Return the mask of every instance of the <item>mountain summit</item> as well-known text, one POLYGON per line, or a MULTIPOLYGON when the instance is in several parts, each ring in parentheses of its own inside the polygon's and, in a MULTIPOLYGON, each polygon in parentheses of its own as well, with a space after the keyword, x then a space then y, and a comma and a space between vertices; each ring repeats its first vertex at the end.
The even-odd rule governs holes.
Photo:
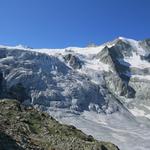
POLYGON ((109 129, 110 133, 101 140, 109 140, 122 147, 126 150, 132 145, 134 150, 136 150, 136 147, 134 143, 136 131, 139 137, 137 141, 143 141, 143 135, 146 140, 144 140, 145 144, 140 148, 144 150, 144 147, 150 147, 148 140, 147 130, 148 130, 150 115, 150 96, 149 92, 150 88, 150 39, 148 39, 141 41, 120 37, 116 39, 99 46, 93 46, 82 48, 74 47, 70 47, 63 49, 35 49, 23 47, 14 47, 0 46, 0 80, 1 98, 12 98, 17 99, 25 105, 31 105, 37 108, 48 112, 60 121, 75 125, 87 133, 92 132, 97 139, 104 136, 100 136, 97 132, 100 127, 103 131, 109 129), (132 137, 133 141, 128 145, 128 137, 132 137), (128 130, 128 134, 124 135, 123 131, 128 130), (83 127, 83 122, 85 122, 85 127, 83 127), (94 124, 95 129, 91 128, 94 124), (122 146, 123 141, 126 145, 122 146), (72 115, 72 119, 68 118, 72 115), (135 133, 131 132, 134 130, 135 133), (76 119, 77 116, 78 122, 76 119))

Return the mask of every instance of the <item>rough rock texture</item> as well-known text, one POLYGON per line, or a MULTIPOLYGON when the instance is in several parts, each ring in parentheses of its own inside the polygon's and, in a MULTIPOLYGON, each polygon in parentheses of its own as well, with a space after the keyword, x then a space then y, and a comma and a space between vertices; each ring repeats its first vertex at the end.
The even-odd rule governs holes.
POLYGON ((3 73, 0 69, 0 98, 5 97, 7 97, 6 84, 6 82, 3 76, 3 73))
POLYGON ((118 54, 118 52, 124 57, 132 56, 132 52, 135 51, 131 45, 131 44, 121 39, 117 39, 114 46, 113 45, 114 48, 117 52, 118 54))
POLYGON ((1 71, 0 74, 0 93, 1 95, 3 88, 3 84, 2 86, 3 82, 3 75, 1 71))
POLYGON ((12 97, 21 100, 24 104, 41 105, 45 107, 64 108, 82 112, 86 110, 89 111, 93 110, 99 113, 103 113, 105 114, 123 110, 123 104, 127 105, 127 109, 137 107, 137 105, 148 104, 149 107, 149 93, 147 89, 149 89, 150 73, 150 65, 149 61, 150 49, 149 39, 138 41, 121 37, 113 41, 100 46, 81 48, 71 48, 51 50, 49 49, 38 49, 5 47, 1 46, 0 49, 0 71, 3 75, 3 80, 5 84, 8 97, 12 97))
POLYGON ((150 53, 150 39, 146 39, 144 40, 139 42, 141 46, 145 49, 148 54, 150 53))
POLYGON ((64 56, 65 61, 68 63, 69 63, 70 66, 75 69, 80 69, 82 66, 83 61, 82 63, 81 60, 77 57, 71 54, 68 54, 64 56))
POLYGON ((19 100, 20 102, 24 102, 25 100, 30 99, 30 98, 27 93, 26 89, 24 87, 21 83, 17 83, 19 84, 14 85, 11 87, 10 88, 8 92, 9 97, 11 97, 11 98, 19 100))
MULTIPOLYGON (((123 41, 122 45, 120 39, 116 44, 116 45, 109 48, 107 46, 100 52, 95 57, 104 63, 105 63, 110 65, 113 71, 106 74, 105 78, 107 82, 106 82, 108 87, 115 93, 116 93, 121 96, 125 96, 128 98, 134 98, 135 96, 135 90, 127 84, 129 83, 130 78, 127 74, 127 73, 130 74, 130 64, 126 62, 123 60, 124 56, 125 55, 130 54, 126 52, 126 54, 122 49, 123 53, 121 53, 121 48, 124 49, 124 48, 131 49, 131 46, 125 44, 123 41)), ((129 52, 131 52, 130 50, 129 52)))
POLYGON ((62 125, 60 124, 54 119, 47 114, 45 113, 40 112, 36 110, 31 107, 26 107, 20 104, 18 101, 14 100, 8 100, 4 99, 6 100, 0 100, 0 149, 3 150, 32 150, 30 149, 38 150, 119 150, 116 146, 110 143, 106 142, 99 142, 95 140, 92 136, 88 135, 86 135, 79 130, 78 130, 73 126, 62 125))
POLYGON ((93 107, 96 107, 95 111, 104 113, 109 112, 110 108, 115 108, 114 111, 118 110, 119 105, 115 99, 109 99, 107 93, 111 95, 107 89, 100 85, 98 85, 91 81, 87 75, 78 72, 73 68, 80 68, 82 64, 78 57, 76 57, 73 55, 69 54, 65 56, 66 61, 69 61, 71 68, 60 59, 57 57, 30 51, 13 49, 7 49, 1 48, 0 53, 3 52, 3 56, 0 60, 0 68, 3 74, 4 78, 6 82, 7 92, 7 97, 17 99, 24 103, 29 104, 36 105, 41 105, 47 107, 69 108, 70 109, 80 111, 89 110, 93 110, 93 107))
POLYGON ((0 96, 4 98, 13 98, 17 99, 26 105, 30 105, 52 113, 52 109, 58 117, 64 121, 68 120, 88 134, 91 134, 97 138, 102 137, 106 140, 108 139, 127 150, 131 147, 136 150, 140 145, 140 149, 144 148, 149 150, 149 128, 144 130, 144 126, 149 126, 150 112, 150 44, 150 40, 148 39, 141 41, 119 37, 119 38, 111 42, 95 47, 87 47, 83 48, 73 47, 62 49, 35 49, 20 47, 16 47, 0 46, 0 96), (80 123, 76 120, 77 115, 81 118, 80 123), (102 129, 102 134, 98 134, 99 129, 102 129), (71 120, 71 115, 75 116, 73 120, 71 120), (93 114, 93 113, 97 115, 97 119, 93 114), (136 141, 138 141, 139 145, 136 145, 136 141), (136 123, 140 126, 135 127, 136 123), (139 125, 137 122, 143 123, 139 125), (130 122, 134 126, 130 126, 130 122))

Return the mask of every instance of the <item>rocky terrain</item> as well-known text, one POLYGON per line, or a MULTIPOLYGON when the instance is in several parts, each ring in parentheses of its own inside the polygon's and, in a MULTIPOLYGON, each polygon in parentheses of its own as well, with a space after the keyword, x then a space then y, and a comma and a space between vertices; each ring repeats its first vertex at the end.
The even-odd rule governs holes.
POLYGON ((150 96, 149 92, 150 88, 150 39, 138 41, 121 37, 98 46, 93 46, 82 48, 74 47, 70 47, 63 49, 36 49, 25 47, 20 47, 0 46, 0 98, 11 98, 19 100, 23 104, 27 106, 32 106, 40 110, 45 111, 63 123, 74 125, 84 131, 85 133, 93 135, 98 140, 110 141, 114 143, 124 150, 128 150, 132 147, 133 150, 149 150, 150 148, 149 140, 150 135, 149 131, 150 125, 150 96), (105 132, 97 132, 100 130, 105 132))
POLYGON ((110 143, 106 142, 99 142, 95 140, 92 136, 84 134, 84 133, 79 130, 78 130, 73 126, 69 126, 60 124, 53 118, 48 115, 48 114, 38 111, 32 107, 28 107, 21 105, 18 101, 14 100, 2 99, 4 100, 0 100, 0 150, 119 150, 116 146, 110 143))

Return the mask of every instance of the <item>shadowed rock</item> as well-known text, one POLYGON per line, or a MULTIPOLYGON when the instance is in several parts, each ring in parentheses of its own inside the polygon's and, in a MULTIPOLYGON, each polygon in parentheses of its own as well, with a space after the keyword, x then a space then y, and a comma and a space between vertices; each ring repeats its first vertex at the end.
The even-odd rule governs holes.
POLYGON ((128 85, 130 78, 130 64, 124 61, 124 55, 126 55, 125 51, 122 55, 123 50, 121 50, 126 48, 127 46, 128 50, 130 47, 123 42, 122 44, 121 41, 118 41, 116 45, 109 48, 106 45, 102 51, 97 54, 96 58, 103 62, 104 63, 109 64, 113 70, 113 72, 110 72, 105 76, 106 82, 110 88, 111 89, 116 93, 117 93, 121 96, 125 96, 129 98, 134 98, 135 96, 135 90, 131 87, 128 85))
POLYGON ((119 150, 118 147, 108 142, 100 142, 94 139, 91 135, 87 135, 82 132, 74 127, 75 126, 70 126, 59 124, 59 122, 54 119, 47 114, 39 111, 31 107, 27 107, 22 105, 17 101, 13 100, 8 100, 4 99, 6 100, 0 100, 0 149, 3 150, 29 150, 33 149, 38 150, 53 150, 51 149, 60 150, 115 150, 119 150))
POLYGON ((80 69, 82 67, 82 63, 80 59, 77 57, 71 54, 68 54, 64 56, 65 61, 68 63, 69 63, 70 66, 75 69, 80 69))

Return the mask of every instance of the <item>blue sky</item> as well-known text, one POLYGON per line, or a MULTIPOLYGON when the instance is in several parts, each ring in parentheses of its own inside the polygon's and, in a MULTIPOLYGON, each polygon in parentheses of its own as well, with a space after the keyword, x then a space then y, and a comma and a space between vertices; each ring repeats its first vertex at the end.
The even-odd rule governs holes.
POLYGON ((0 45, 14 45, 21 44, 30 46, 36 48, 46 47, 49 48, 61 48, 69 46, 85 46, 89 43, 93 43, 100 44, 107 41, 111 40, 119 36, 122 36, 137 39, 142 39, 150 37, 150 0, 0 0, 0 45))

